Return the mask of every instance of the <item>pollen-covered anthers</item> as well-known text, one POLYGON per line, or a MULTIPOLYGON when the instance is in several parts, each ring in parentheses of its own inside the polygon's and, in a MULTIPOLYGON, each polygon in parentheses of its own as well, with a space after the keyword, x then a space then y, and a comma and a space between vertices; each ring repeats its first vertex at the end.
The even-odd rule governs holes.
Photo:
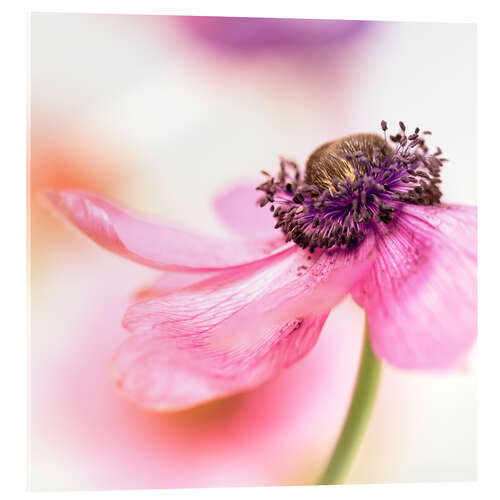
MULTIPOLYGON (((364 233, 359 228, 359 222, 365 217, 367 221, 372 218, 372 213, 365 211, 356 215, 349 204, 349 200, 342 196, 333 197, 329 191, 324 190, 313 184, 306 183, 302 177, 297 165, 293 162, 286 160, 281 160, 280 171, 277 177, 273 177, 266 172, 267 180, 256 188, 266 193, 260 200, 260 206, 270 205, 270 209, 277 220, 275 228, 280 228, 285 235, 287 241, 293 240, 297 244, 303 248, 309 248, 312 252, 316 248, 330 248, 334 246, 350 246, 356 244, 364 239, 364 233)), ((337 195, 344 194, 345 188, 339 184, 337 195)))
POLYGON ((278 175, 274 177, 264 171, 267 180, 256 188, 265 194, 260 200, 260 206, 270 205, 270 209, 277 221, 275 226, 283 231, 287 241, 293 240, 297 244, 312 251, 316 248, 353 247, 365 239, 367 231, 374 229, 378 223, 389 224, 401 203, 424 204, 439 203, 441 195, 439 188, 442 161, 440 148, 433 154, 429 154, 422 135, 417 127, 412 135, 406 136, 406 126, 400 121, 401 130, 396 136, 389 136, 395 147, 388 146, 386 136, 387 124, 382 122, 384 137, 373 134, 357 134, 320 146, 309 158, 304 179, 296 163, 282 158, 278 175))
MULTIPOLYGON (((398 172, 396 178, 400 184, 394 181, 391 187, 395 190, 392 198, 397 201, 402 201, 413 204, 430 205, 439 204, 442 195, 439 185, 442 181, 440 177, 443 164, 448 160, 442 157, 442 150, 438 147, 431 155, 425 142, 424 135, 431 135, 429 131, 420 132, 420 128, 416 128, 412 134, 406 136, 406 128, 403 122, 399 122, 400 132, 394 136, 390 136, 390 140, 397 145, 396 151, 388 167, 398 172)), ((383 120, 382 125, 385 134, 387 125, 383 120)))

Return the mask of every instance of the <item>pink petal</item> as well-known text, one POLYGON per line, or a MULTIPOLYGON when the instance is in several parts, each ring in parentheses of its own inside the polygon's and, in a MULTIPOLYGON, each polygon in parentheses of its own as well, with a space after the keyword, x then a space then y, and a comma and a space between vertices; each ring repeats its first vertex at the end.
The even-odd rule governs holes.
POLYGON ((260 207, 257 200, 263 196, 262 192, 256 190, 257 182, 254 186, 244 185, 240 185, 235 187, 216 198, 214 204, 217 213, 222 220, 230 229, 243 236, 255 238, 269 238, 276 237, 277 231, 274 229, 275 221, 269 209, 269 205, 265 207, 260 207))
POLYGON ((254 260, 261 260, 287 249, 292 245, 284 246, 281 237, 269 240, 242 241, 238 240, 222 241, 196 235, 172 228, 164 224, 129 213, 112 202, 89 192, 78 190, 52 191, 47 193, 47 198, 56 209, 64 215, 77 227, 97 243, 110 251, 150 267, 168 270, 185 270, 206 271, 241 265, 254 260))
POLYGON ((167 339, 151 332, 141 335, 133 335, 121 346, 115 359, 114 372, 118 385, 125 394, 143 407, 153 410, 180 410, 205 402, 258 386, 281 369, 297 361, 313 347, 316 342, 327 315, 293 320, 265 333, 269 338, 253 350, 247 350, 239 355, 213 352, 211 364, 217 366, 217 371, 207 365, 208 352, 197 358, 190 351, 175 348, 167 339), (279 342, 281 336, 290 336, 291 341, 279 342), (236 372, 241 369, 241 375, 236 372))
POLYGON ((68 249, 48 238, 45 246, 63 257, 51 273, 32 283, 33 325, 31 404, 31 489, 96 489, 179 488, 245 486, 296 485, 313 481, 339 433, 352 390, 360 348, 362 322, 357 307, 348 300, 339 305, 329 317, 314 349, 303 359, 255 390, 183 412, 169 414, 144 411, 121 396, 110 379, 109 364, 117 345, 125 337, 120 322, 129 300, 129 291, 139 282, 150 279, 151 271, 143 266, 132 266, 123 259, 110 259, 96 248, 90 248, 92 258, 88 259, 89 248, 68 249), (106 286, 94 286, 97 274, 106 286), (80 254, 78 259, 68 258, 74 250, 80 254), (99 439, 88 439, 98 432, 99 439))
POLYGON ((126 395, 143 407, 158 410, 177 410, 256 387, 301 358, 314 346, 330 309, 341 300, 368 268, 370 263, 367 245, 363 250, 352 252, 335 251, 317 252, 313 256, 299 248, 293 253, 256 271, 250 268, 223 273, 171 295, 139 303, 128 308, 123 325, 134 334, 118 350, 114 365, 114 374, 118 384, 126 395))
POLYGON ((136 300, 142 300, 167 294, 181 289, 207 279, 211 275, 204 272, 200 273, 188 272, 174 272, 170 271, 163 274, 151 284, 143 287, 136 291, 134 295, 136 300))
POLYGON ((373 266, 368 279, 354 291, 353 295, 357 302, 366 309, 373 347, 378 355, 392 364, 404 368, 446 368, 457 362, 474 342, 477 328, 476 319, 477 298, 476 293, 476 211, 474 207, 442 205, 434 207, 408 206, 399 221, 393 223, 388 231, 378 239, 377 244, 380 255, 373 266))

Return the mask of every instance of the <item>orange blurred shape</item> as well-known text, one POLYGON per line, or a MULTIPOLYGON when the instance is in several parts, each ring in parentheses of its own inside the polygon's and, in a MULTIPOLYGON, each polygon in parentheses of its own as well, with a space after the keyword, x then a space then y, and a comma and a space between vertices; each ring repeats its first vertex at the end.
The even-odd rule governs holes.
POLYGON ((71 246, 74 236, 48 208, 43 197, 44 191, 51 188, 62 189, 77 188, 86 189, 113 196, 123 178, 123 163, 122 154, 111 152, 109 147, 93 143, 89 144, 82 141, 59 138, 55 140, 44 141, 40 133, 36 134, 32 134, 27 176, 28 182, 28 237, 32 271, 38 272, 49 264, 50 254, 55 242, 71 246))

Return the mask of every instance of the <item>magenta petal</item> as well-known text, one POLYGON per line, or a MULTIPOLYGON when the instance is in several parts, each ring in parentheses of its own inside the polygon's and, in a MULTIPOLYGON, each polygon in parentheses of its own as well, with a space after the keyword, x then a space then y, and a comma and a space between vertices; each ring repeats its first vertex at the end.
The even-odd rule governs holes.
POLYGON ((129 308, 124 319, 124 326, 133 334, 120 348, 115 359, 113 372, 119 386, 128 397, 143 407, 158 410, 173 410, 180 409, 256 387, 305 355, 315 344, 324 322, 331 308, 342 299, 366 270, 369 261, 361 260, 361 252, 318 252, 313 256, 297 248, 295 252, 256 271, 250 268, 224 273, 170 295, 135 304, 129 308))
POLYGON ((366 281, 354 291, 353 295, 357 302, 366 309, 374 350, 379 356, 394 365, 404 368, 446 368, 458 361, 475 340, 477 327, 476 263, 477 259, 476 234, 476 209, 472 207, 441 205, 432 207, 408 206, 402 216, 389 227, 387 233, 378 238, 377 245, 379 254, 366 281))
POLYGON ((262 237, 271 238, 276 236, 277 232, 274 227, 276 221, 269 210, 268 206, 261 208, 258 204, 258 199, 263 197, 262 191, 256 191, 255 186, 241 185, 233 188, 217 197, 214 202, 216 211, 223 222, 231 229, 237 233, 247 237, 258 238, 262 237))
POLYGON ((151 332, 141 335, 133 335, 122 344, 117 353, 113 366, 113 373, 119 387, 126 395, 144 408, 159 411, 172 411, 185 409, 210 400, 219 398, 257 386, 281 369, 297 361, 313 347, 317 340, 327 315, 296 319, 264 332, 268 339, 251 350, 229 356, 227 353, 219 353, 213 348, 211 366, 208 362, 209 352, 199 353, 175 348, 168 339, 151 332), (279 337, 284 337, 285 341, 279 342, 279 337))
POLYGON ((47 192, 47 198, 56 209, 64 215, 77 227, 97 243, 110 251, 150 267, 168 270, 190 270, 207 271, 242 265, 251 261, 264 259, 287 248, 280 237, 270 240, 256 239, 252 241, 220 241, 193 234, 169 227, 163 223, 149 220, 144 217, 132 214, 121 208, 116 204, 94 194, 79 190, 47 192))

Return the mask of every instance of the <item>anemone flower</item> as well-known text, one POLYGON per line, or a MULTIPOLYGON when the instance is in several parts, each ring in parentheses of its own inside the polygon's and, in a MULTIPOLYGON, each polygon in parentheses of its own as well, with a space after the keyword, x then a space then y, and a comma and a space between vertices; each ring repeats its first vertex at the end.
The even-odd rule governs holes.
MULTIPOLYGON (((293 161, 282 160, 277 177, 264 172, 266 179, 258 188, 260 210, 274 217, 276 236, 256 234, 256 238, 221 241, 191 234, 133 214, 96 195, 81 191, 52 191, 48 198, 72 223, 104 248, 137 262, 166 271, 176 271, 181 278, 178 285, 164 288, 163 278, 127 310, 122 324, 131 334, 117 350, 113 363, 113 374, 120 391, 141 406, 156 411, 179 410, 256 387, 304 357, 316 343, 330 310, 349 293, 365 309, 371 345, 378 358, 405 369, 436 369, 450 367, 460 359, 476 339, 476 208, 441 203, 440 174, 444 161, 440 149, 431 154, 419 129, 407 136, 405 125, 400 121, 401 132, 387 139, 387 124, 382 122, 383 135, 357 134, 324 144, 309 156, 304 175, 293 161)), ((241 228, 240 214, 233 211, 234 194, 219 200, 219 208, 241 228)), ((250 227, 255 207, 249 204, 244 224, 250 227)))

